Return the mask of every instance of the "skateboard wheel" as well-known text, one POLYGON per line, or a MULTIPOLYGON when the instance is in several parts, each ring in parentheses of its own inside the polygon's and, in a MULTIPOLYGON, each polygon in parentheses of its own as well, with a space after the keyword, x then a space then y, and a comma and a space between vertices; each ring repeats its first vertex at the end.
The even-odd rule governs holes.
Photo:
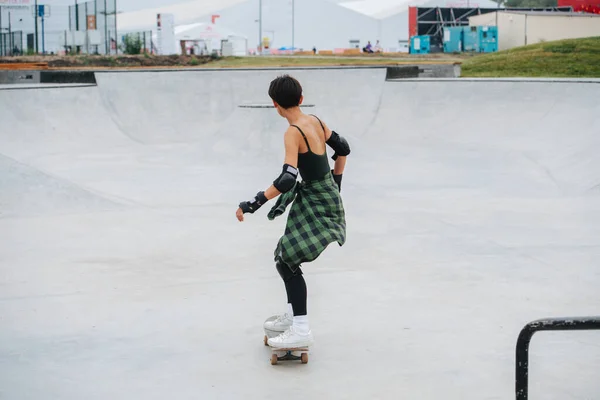
POLYGON ((267 346, 268 344, 268 338, 266 334, 264 337, 264 345, 267 346))
POLYGON ((302 353, 301 356, 301 361, 303 364, 307 364, 308 362, 308 353, 302 353))
POLYGON ((272 354, 271 359, 271 365, 276 365, 278 361, 278 358, 277 354, 272 354))

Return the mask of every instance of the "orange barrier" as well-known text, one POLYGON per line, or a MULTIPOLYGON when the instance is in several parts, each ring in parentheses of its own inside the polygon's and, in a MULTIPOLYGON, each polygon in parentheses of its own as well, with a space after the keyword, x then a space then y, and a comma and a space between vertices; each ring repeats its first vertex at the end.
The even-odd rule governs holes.
POLYGON ((48 69, 48 64, 46 63, 0 63, 0 70, 33 70, 48 69))
POLYGON ((361 50, 357 48, 346 48, 348 49, 344 49, 344 53, 342 54, 361 54, 361 50))
POLYGON ((320 50, 319 49, 318 54, 323 55, 333 55, 333 51, 331 50, 320 50))

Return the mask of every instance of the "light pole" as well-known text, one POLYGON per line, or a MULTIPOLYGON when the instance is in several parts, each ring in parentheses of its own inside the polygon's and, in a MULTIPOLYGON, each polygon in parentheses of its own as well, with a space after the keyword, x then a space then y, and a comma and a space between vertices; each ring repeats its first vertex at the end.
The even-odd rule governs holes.
POLYGON ((258 39, 259 39, 258 43, 258 47, 259 53, 263 54, 262 53, 262 0, 259 0, 259 28, 258 39))
POLYGON ((12 36, 11 17, 11 13, 9 10, 8 15, 8 23, 9 45, 9 50, 8 54, 13 54, 13 52, 14 44, 13 46, 14 41, 12 36))
POLYGON ((292 0, 292 54, 296 53, 295 52, 295 0, 292 0))
POLYGON ((38 42, 38 12, 39 14, 38 7, 38 2, 39 1, 35 0, 35 14, 34 12, 35 18, 35 53, 38 54, 39 54, 38 42))
MULTIPOLYGON (((104 16, 105 33, 104 31, 105 39, 105 45, 106 55, 110 54, 110 45, 111 47, 110 41, 108 35, 108 19, 107 2, 108 1, 104 0, 104 16)), ((116 41, 116 36, 115 39, 116 41)))
POLYGON ((117 7, 117 0, 114 0, 115 12, 115 27, 114 25, 115 33, 115 54, 119 55, 118 50, 118 38, 117 19, 117 14, 119 14, 117 7))
POLYGON ((75 0, 75 25, 76 31, 79 31, 79 12, 77 0, 75 0))
POLYGON ((4 41, 4 37, 2 34, 2 29, 3 31, 2 24, 2 6, 0 6, 0 56, 3 56, 4 54, 4 46, 5 48, 4 41))

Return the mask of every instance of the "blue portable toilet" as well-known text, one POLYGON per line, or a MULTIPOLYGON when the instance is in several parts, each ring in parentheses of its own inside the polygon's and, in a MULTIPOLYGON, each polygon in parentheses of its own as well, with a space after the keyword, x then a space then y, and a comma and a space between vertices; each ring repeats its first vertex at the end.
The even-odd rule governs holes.
POLYGON ((468 26, 463 28, 463 45, 464 51, 473 52, 493 52, 498 51, 498 30, 496 26, 468 26))
POLYGON ((479 47, 480 43, 478 26, 463 26, 463 48, 465 52, 479 52, 479 47))
POLYGON ((498 52, 498 31, 497 26, 482 26, 479 33, 480 39, 480 44, 479 48, 480 52, 488 53, 489 52, 498 52))
POLYGON ((426 54, 430 53, 430 37, 426 35, 420 36, 412 36, 410 39, 410 53, 415 54, 426 54))
POLYGON ((443 35, 443 48, 446 53, 462 52, 463 46, 463 27, 445 27, 443 35))

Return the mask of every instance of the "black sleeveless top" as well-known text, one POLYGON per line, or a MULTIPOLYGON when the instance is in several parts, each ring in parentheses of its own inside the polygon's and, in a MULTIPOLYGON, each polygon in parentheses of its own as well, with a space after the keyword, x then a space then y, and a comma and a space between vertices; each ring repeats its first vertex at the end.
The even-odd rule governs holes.
MULTIPOLYGON (((319 154, 313 153, 306 137, 302 130, 297 125, 291 125, 297 128, 305 140, 308 150, 306 153, 298 153, 298 169, 301 176, 304 181, 308 181, 321 179, 328 173, 330 173, 330 168, 326 148, 324 154, 319 154)), ((322 127, 323 126, 320 120, 319 121, 322 127)))

